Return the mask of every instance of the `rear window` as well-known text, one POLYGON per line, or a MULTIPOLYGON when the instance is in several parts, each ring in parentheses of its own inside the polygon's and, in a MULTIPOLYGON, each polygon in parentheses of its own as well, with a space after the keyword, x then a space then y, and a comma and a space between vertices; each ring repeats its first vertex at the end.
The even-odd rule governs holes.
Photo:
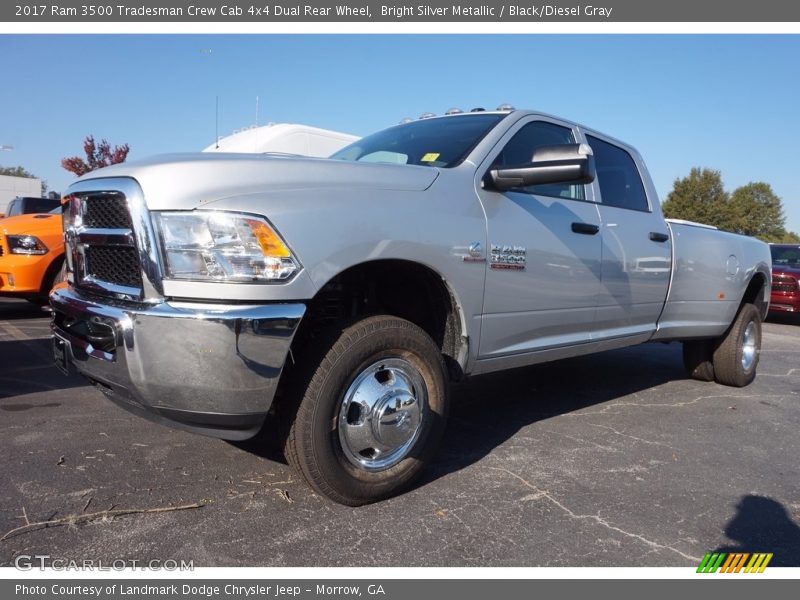
POLYGON ((603 205, 633 210, 650 212, 649 205, 643 184, 634 160, 626 150, 592 136, 586 135, 595 157, 596 172, 603 205))

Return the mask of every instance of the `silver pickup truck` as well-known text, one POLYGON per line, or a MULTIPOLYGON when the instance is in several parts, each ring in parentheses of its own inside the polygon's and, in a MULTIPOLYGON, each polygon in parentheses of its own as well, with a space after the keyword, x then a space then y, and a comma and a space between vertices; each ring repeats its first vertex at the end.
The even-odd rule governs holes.
POLYGON ((225 154, 174 155, 92 171, 70 187, 63 200, 68 280, 52 291, 54 355, 62 369, 75 368, 120 406, 158 422, 234 441, 256 436, 268 415, 277 420, 287 459, 316 491, 342 504, 357 505, 385 498, 408 486, 434 454, 448 418, 448 384, 463 377, 648 342, 683 341, 685 366, 692 377, 734 386, 746 386, 755 377, 771 283, 771 259, 767 244, 697 224, 664 220, 646 165, 633 147, 584 126, 530 110, 474 111, 408 122, 361 139, 326 159, 225 154))

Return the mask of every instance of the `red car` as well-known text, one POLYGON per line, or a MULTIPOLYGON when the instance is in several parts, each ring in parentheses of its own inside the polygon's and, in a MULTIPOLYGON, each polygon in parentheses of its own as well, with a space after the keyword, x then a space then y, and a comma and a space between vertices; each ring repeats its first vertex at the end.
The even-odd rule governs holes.
POLYGON ((794 313, 800 316, 800 244, 771 244, 772 264, 772 291, 769 311, 776 313, 794 313))

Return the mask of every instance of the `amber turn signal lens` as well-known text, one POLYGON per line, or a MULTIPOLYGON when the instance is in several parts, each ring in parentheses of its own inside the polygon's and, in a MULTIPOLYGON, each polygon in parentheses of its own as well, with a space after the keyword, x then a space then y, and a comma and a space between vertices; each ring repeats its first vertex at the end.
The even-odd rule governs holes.
POLYGON ((291 256, 290 251, 271 228, 264 222, 254 219, 246 219, 247 224, 253 233, 264 255, 279 258, 287 258, 291 256))

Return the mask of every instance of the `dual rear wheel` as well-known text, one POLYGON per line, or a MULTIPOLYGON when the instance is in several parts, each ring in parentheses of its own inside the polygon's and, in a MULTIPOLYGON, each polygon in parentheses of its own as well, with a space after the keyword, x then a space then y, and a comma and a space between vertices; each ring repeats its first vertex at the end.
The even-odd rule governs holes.
POLYGON ((737 387, 744 387, 754 380, 760 356, 762 333, 762 325, 760 312, 755 305, 746 302, 741 307, 732 325, 723 336, 715 340, 691 340, 683 342, 683 352, 684 364, 688 374, 693 378, 704 381, 716 381, 720 384, 737 387))

